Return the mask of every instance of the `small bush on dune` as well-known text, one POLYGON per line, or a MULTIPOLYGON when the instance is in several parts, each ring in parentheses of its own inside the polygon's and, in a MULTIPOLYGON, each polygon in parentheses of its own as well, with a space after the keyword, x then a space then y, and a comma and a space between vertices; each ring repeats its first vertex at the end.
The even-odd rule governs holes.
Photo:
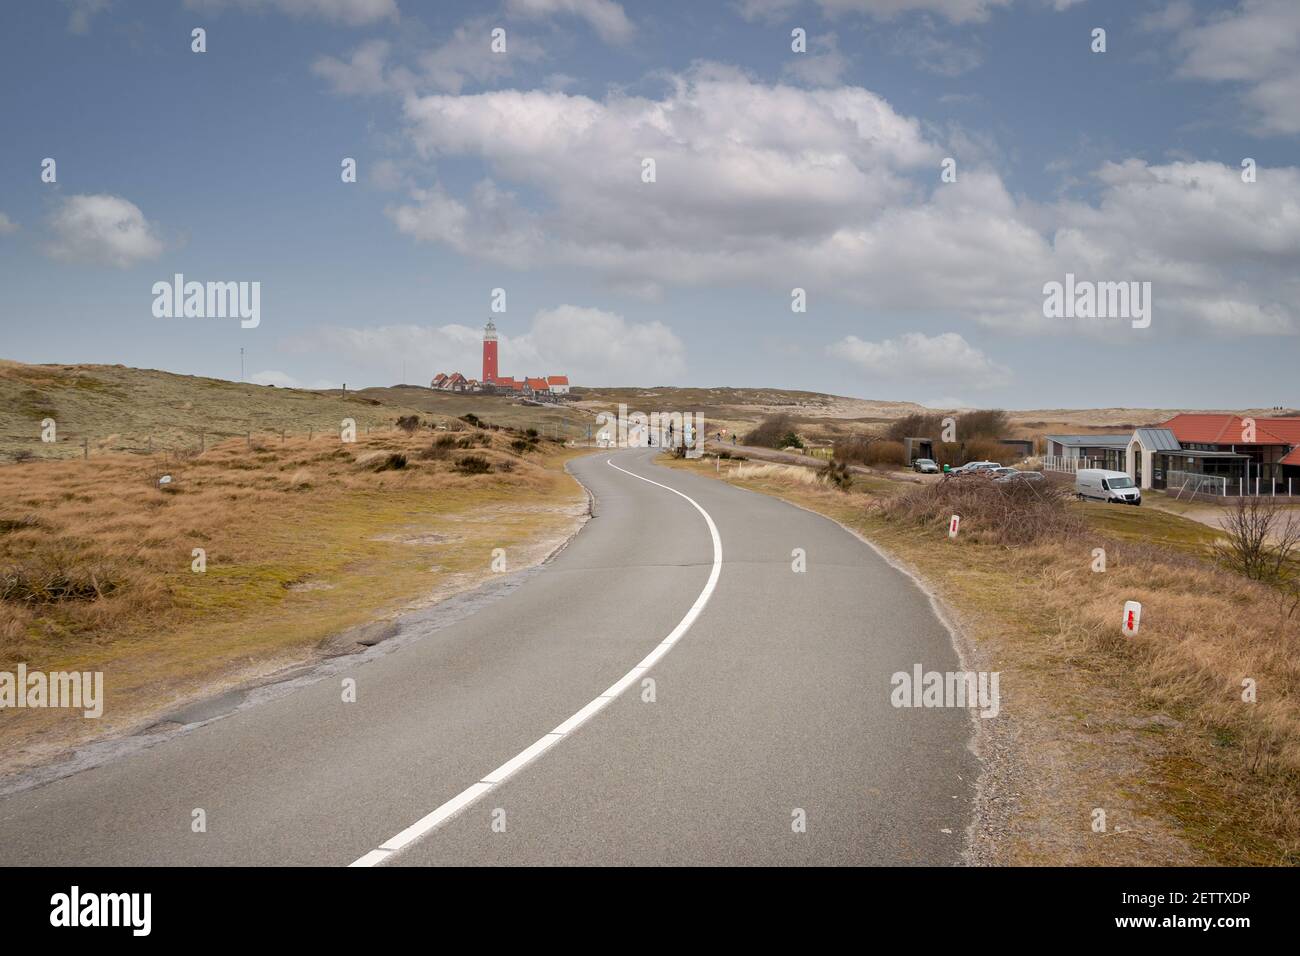
POLYGON ((462 474, 469 475, 485 474, 491 472, 492 466, 488 459, 480 455, 470 455, 459 458, 456 462, 456 470, 462 474))
POLYGON ((793 423, 789 415, 783 414, 777 414, 766 418, 742 438, 743 443, 749 445, 776 448, 785 447, 784 443, 794 434, 793 423))
POLYGON ((42 605, 73 601, 91 601, 108 596, 124 584, 120 570, 105 564, 66 563, 53 560, 39 560, 31 563, 0 568, 0 600, 31 605, 42 605))
POLYGON ((937 533, 945 530, 952 514, 961 515, 961 538, 1005 545, 1022 545, 1081 534, 1085 524, 1066 507, 1072 492, 1065 486, 1036 487, 1026 482, 1001 483, 977 476, 947 480, 920 487, 880 504, 880 513, 888 520, 911 523, 934 529, 937 533))
POLYGON ((846 463, 831 460, 824 473, 825 481, 842 491, 849 491, 853 483, 853 476, 846 463))

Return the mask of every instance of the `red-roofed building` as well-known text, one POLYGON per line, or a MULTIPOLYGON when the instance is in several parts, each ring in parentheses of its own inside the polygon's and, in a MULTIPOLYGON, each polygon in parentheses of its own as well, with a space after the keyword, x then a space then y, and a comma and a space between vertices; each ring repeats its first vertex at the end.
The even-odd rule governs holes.
POLYGON ((1229 495, 1245 494, 1278 495, 1300 494, 1300 418, 1249 418, 1228 414, 1179 414, 1157 426, 1140 428, 1130 435, 1046 435, 1045 468, 1070 472, 1083 468, 1104 468, 1126 471, 1139 487, 1229 495))
POLYGON ((547 382, 550 392, 555 395, 568 394, 569 390, 569 381, 567 376, 555 375, 547 376, 547 382))

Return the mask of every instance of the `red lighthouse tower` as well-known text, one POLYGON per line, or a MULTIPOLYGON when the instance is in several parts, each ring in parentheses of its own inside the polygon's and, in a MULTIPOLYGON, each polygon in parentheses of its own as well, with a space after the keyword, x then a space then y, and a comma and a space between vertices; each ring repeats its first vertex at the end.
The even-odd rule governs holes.
POLYGON ((482 376, 481 381, 486 384, 495 383, 498 378, 498 345, 496 329, 490 317, 484 331, 483 345, 482 376))

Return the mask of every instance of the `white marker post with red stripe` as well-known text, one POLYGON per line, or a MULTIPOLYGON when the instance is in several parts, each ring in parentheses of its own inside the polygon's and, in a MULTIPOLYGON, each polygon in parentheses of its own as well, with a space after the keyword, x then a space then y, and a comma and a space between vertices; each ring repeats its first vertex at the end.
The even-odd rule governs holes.
POLYGON ((1139 602, 1133 601, 1126 601, 1124 608, 1124 613, 1122 625, 1122 631, 1127 636, 1135 636, 1138 632, 1142 610, 1142 606, 1139 602))
POLYGON ((956 514, 951 516, 948 532, 948 537, 953 540, 957 537, 960 520, 960 516, 956 514))

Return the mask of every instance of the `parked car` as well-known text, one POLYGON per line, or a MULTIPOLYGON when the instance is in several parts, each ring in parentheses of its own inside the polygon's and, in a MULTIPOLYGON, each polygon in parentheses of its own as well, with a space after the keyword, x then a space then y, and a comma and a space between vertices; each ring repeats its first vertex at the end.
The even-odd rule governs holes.
POLYGON ((1076 474, 1075 492, 1080 499, 1090 499, 1141 506, 1141 492, 1127 473, 1102 469, 1080 469, 1076 474))
POLYGON ((939 473, 940 469, 936 462, 930 459, 922 458, 918 458, 911 463, 914 470, 920 473, 939 473))
POLYGON ((1010 474, 1003 475, 995 478, 995 480, 1001 482, 1026 481, 1032 483, 1037 483, 1045 481, 1045 477, 1042 472, 1036 471, 1029 471, 1014 469, 1010 469, 1010 474))
POLYGON ((1001 466, 996 468, 987 470, 982 473, 996 480, 1001 480, 1013 476, 1017 473, 1017 469, 1001 466))
POLYGON ((946 473, 946 477, 964 476, 976 474, 980 474, 986 477, 988 471, 1002 467, 999 462, 991 461, 973 461, 952 469, 946 473))

